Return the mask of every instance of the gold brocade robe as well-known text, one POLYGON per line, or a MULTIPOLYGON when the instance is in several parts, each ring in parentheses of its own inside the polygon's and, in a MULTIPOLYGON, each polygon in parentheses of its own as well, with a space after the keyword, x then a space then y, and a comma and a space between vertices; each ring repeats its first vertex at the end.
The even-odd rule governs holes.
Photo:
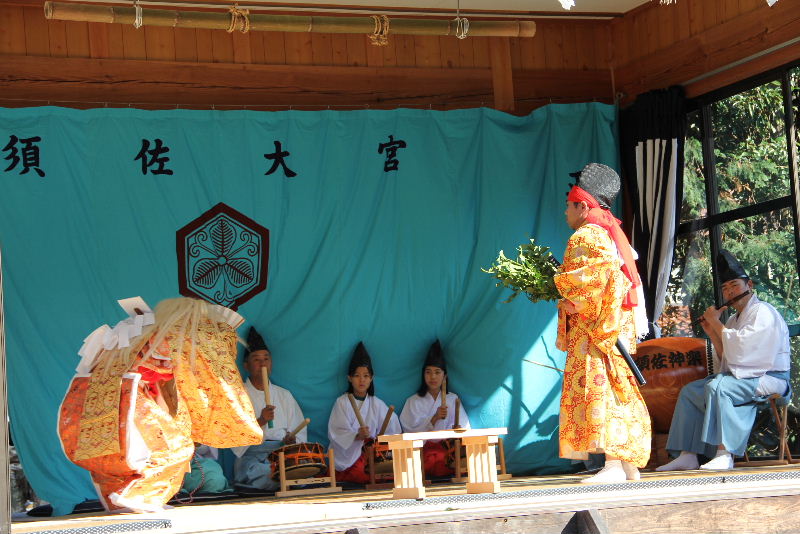
POLYGON ((179 491, 185 474, 189 470, 195 441, 217 447, 228 447, 261 443, 263 436, 236 365, 236 334, 231 326, 204 319, 197 326, 193 362, 191 340, 178 329, 169 332, 156 351, 156 357, 143 361, 140 352, 131 366, 120 359, 113 360, 115 351, 105 351, 100 358, 115 361, 105 372, 99 364, 91 376, 75 376, 60 409, 59 432, 66 455, 75 463, 89 470, 106 509, 129 508, 146 511, 159 509, 179 491), (144 367, 153 372, 153 376, 171 374, 173 379, 158 383, 156 394, 140 372, 144 367))
POLYGON ((556 286, 563 297, 575 304, 578 313, 568 314, 559 306, 557 347, 567 352, 560 410, 560 457, 585 460, 588 453, 605 453, 640 467, 646 466, 650 455, 651 437, 650 417, 633 375, 615 345, 618 338, 625 342, 631 353, 635 352, 636 337, 632 310, 623 309, 622 302, 631 284, 620 269, 621 262, 616 248, 607 231, 595 224, 585 224, 575 231, 568 242, 563 263, 555 277, 556 286))

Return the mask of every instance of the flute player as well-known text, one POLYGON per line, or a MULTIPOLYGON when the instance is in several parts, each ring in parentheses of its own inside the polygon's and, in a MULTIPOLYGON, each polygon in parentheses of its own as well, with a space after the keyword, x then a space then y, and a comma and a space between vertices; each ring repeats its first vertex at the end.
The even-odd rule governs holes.
POLYGON ((721 372, 690 383, 683 387, 679 396, 672 421, 666 449, 679 457, 658 468, 657 471, 670 471, 699 469, 714 470, 728 470, 733 468, 733 455, 743 455, 755 419, 757 408, 753 401, 772 394, 789 395, 790 346, 788 329, 784 320, 774 307, 760 300, 752 293, 753 283, 737 259, 729 251, 723 250, 718 254, 716 263, 722 285, 723 298, 737 311, 723 326, 719 319, 726 307, 709 307, 703 315, 702 326, 712 342, 715 365, 721 372), (698 454, 703 454, 712 460, 699 466, 698 454))

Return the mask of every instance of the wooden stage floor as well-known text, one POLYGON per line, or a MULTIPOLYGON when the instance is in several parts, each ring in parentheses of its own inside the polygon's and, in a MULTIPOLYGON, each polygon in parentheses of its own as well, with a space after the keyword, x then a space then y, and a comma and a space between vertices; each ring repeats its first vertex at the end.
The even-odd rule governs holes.
POLYGON ((139 514, 85 514, 12 523, 11 534, 108 534, 116 532, 161 532, 165 534, 205 533, 302 533, 344 532, 354 529, 384 534, 486 532, 555 533, 610 532, 617 533, 798 532, 800 505, 800 465, 775 467, 741 468, 723 472, 643 473, 642 481, 607 485, 587 485, 578 483, 582 476, 566 475, 514 478, 501 483, 501 492, 497 494, 467 495, 462 484, 437 484, 427 487, 427 497, 422 500, 392 500, 390 490, 371 491, 355 490, 334 494, 282 498, 262 497, 183 505, 159 513, 139 514))

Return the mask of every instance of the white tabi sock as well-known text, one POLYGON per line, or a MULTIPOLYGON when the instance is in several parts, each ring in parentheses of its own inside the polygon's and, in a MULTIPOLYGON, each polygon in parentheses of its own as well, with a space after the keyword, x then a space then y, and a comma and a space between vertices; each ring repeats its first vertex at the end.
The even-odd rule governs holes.
POLYGON ((627 481, 626 473, 620 460, 607 460, 603 469, 593 476, 583 479, 579 482, 586 484, 605 483, 617 483, 627 481))
POLYGON ((728 451, 722 450, 718 450, 715 458, 699 467, 704 470, 728 470, 733 469, 734 465, 733 456, 728 451))
POLYGON ((679 456, 670 462, 655 469, 657 471, 672 471, 695 470, 699 468, 699 464, 696 453, 694 453, 683 451, 679 456))
POLYGON ((637 467, 630 463, 622 460, 622 467, 625 473, 627 480, 631 481, 635 481, 640 480, 640 473, 637 467))

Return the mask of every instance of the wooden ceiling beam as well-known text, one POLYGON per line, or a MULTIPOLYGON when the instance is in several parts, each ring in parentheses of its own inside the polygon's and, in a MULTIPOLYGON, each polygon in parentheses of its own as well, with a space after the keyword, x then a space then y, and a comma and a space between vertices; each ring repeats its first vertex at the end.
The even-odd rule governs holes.
POLYGON ((513 79, 511 59, 510 44, 508 38, 492 37, 489 41, 489 47, 493 89, 494 97, 494 108, 503 111, 513 113, 515 104, 513 79))
POLYGON ((439 68, 270 65, 44 57, 0 54, 0 105, 42 105, 46 103, 77 107, 100 107, 104 105, 149 105, 157 107, 256 107, 307 106, 398 107, 407 106, 445 108, 486 106, 509 108, 508 98, 514 98, 516 113, 525 113, 549 102, 607 100, 611 87, 609 71, 592 70, 513 70, 512 87, 503 86, 501 99, 496 91, 492 69, 480 68, 443 69, 439 68))

